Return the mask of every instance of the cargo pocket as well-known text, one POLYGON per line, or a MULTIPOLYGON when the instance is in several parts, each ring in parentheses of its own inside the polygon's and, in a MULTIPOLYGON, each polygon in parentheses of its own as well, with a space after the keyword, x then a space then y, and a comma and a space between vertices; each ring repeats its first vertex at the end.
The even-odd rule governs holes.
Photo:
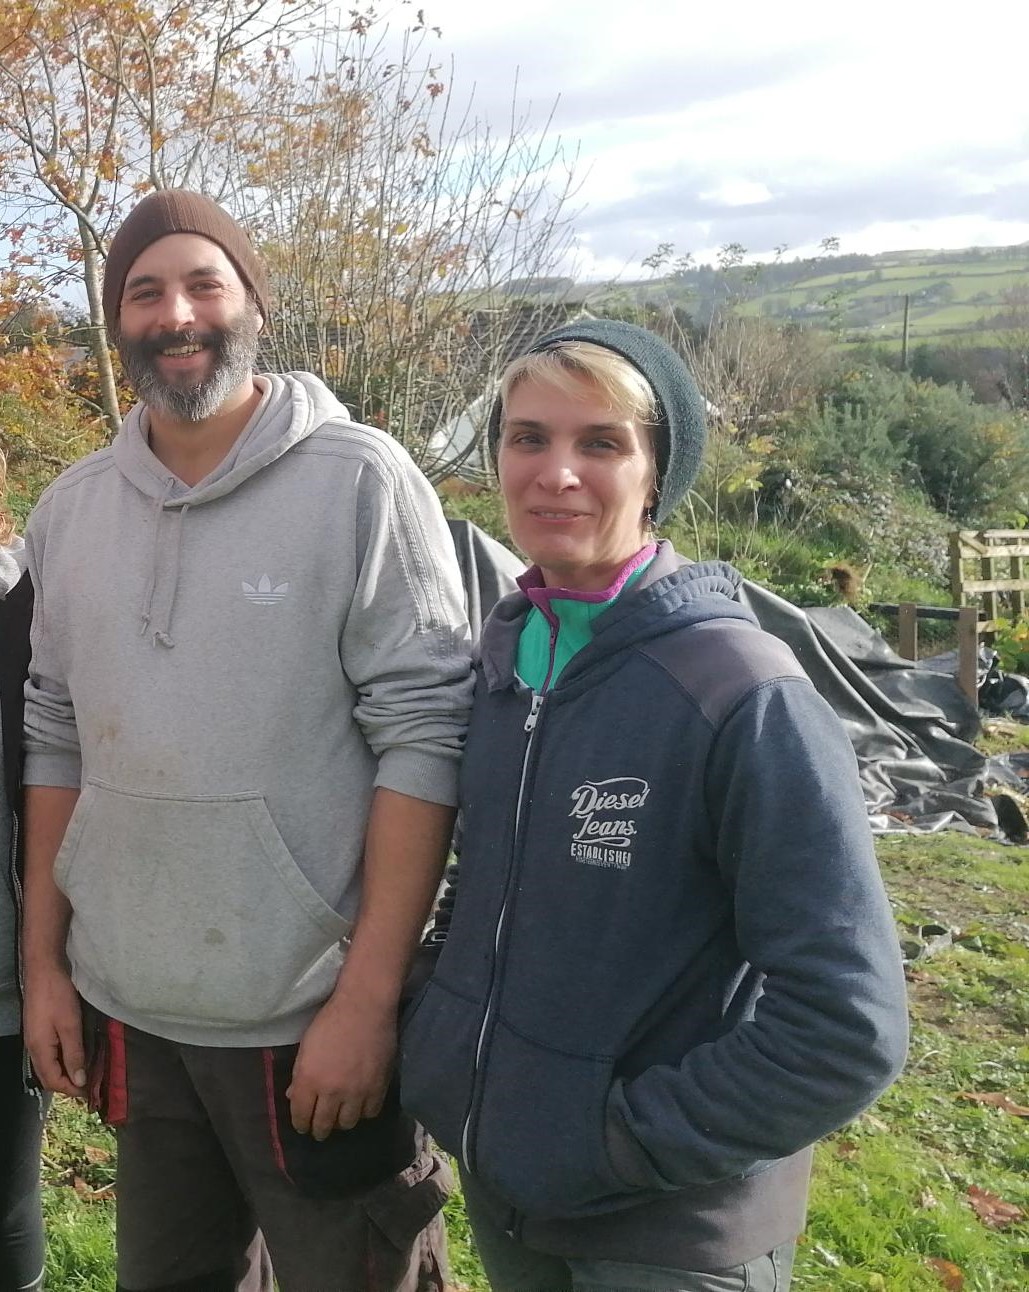
POLYGON ((330 993, 340 964, 339 941, 350 927, 318 894, 292 858, 272 820, 262 796, 255 794, 174 798, 132 791, 91 779, 87 784, 55 864, 55 880, 71 900, 74 913, 68 947, 77 978, 98 980, 110 996, 135 1013, 151 1017, 230 1026, 270 1020, 319 1003, 330 993))
POLYGON ((369 1292, 391 1292, 401 1287, 412 1292, 443 1292, 448 1276, 446 1233, 440 1212, 454 1188, 452 1172, 445 1160, 425 1149, 410 1166, 369 1193, 362 1204, 368 1220, 366 1262, 369 1292))
POLYGON ((381 1111, 375 1117, 362 1119, 349 1130, 335 1130, 321 1142, 311 1135, 299 1133, 293 1128, 289 1101, 286 1096, 299 1046, 266 1047, 263 1051, 272 1148, 278 1166, 300 1193, 313 1198, 344 1198, 378 1186, 407 1168, 417 1157, 424 1141, 424 1133, 414 1119, 400 1110, 398 1082, 395 1078, 388 1089, 381 1111))

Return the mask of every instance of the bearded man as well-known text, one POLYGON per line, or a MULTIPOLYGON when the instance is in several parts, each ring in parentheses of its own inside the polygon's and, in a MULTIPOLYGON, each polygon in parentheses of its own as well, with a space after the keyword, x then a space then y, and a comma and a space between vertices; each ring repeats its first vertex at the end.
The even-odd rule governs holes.
POLYGON ((108 327, 139 399, 112 445, 70 467, 43 495, 27 527, 27 559, 36 594, 25 718, 26 1040, 37 1075, 49 1090, 88 1098, 116 1128, 118 1141, 118 1287, 126 1292, 271 1291, 273 1274, 283 1292, 423 1292, 444 1286, 443 1206, 448 1171, 400 1111, 391 1080, 398 996, 446 856, 471 687, 468 636, 454 551, 436 496, 400 446, 383 432, 358 424, 315 376, 254 374, 259 334, 270 313, 265 268, 243 230, 206 196, 169 189, 145 197, 115 234, 106 264, 103 300, 108 327))

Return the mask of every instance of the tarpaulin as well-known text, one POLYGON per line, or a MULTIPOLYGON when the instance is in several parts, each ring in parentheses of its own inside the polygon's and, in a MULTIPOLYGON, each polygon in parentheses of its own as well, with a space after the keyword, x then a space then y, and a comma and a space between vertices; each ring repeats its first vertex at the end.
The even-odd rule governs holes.
POLYGON ((753 611, 764 629, 788 643, 814 684, 842 720, 853 745, 872 826, 878 831, 917 829, 927 831, 946 827, 998 829, 994 802, 983 794, 987 781, 993 778, 987 757, 969 743, 979 731, 978 711, 961 690, 955 677, 921 669, 892 651, 883 638, 849 607, 801 609, 753 583, 745 582, 740 598, 753 611))

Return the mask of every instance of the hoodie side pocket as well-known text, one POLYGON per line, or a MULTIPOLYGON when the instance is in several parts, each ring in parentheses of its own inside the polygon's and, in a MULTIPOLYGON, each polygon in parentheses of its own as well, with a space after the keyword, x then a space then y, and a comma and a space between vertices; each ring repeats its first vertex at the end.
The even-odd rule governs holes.
POLYGON ((487 1187, 527 1216, 546 1218, 571 1217, 604 1212, 626 1206, 640 1197, 615 1171, 608 1152, 605 1131, 607 1098, 613 1076, 611 1059, 573 1054, 535 1044, 500 1020, 493 1034, 482 1095, 474 1114, 472 1167, 487 1187))

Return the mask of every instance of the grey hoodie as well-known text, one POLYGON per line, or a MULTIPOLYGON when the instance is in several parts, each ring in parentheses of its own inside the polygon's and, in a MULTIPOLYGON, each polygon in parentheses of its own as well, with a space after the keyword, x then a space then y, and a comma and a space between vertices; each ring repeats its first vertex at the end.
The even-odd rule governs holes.
POLYGON ((25 784, 83 787, 55 866, 55 879, 73 905, 68 948, 75 985, 97 1008, 146 1031, 191 1044, 246 1046, 294 1042, 334 985, 359 899, 363 837, 373 786, 383 786, 430 802, 453 803, 471 690, 468 635, 454 551, 436 496, 404 451, 388 434, 356 424, 316 377, 293 374, 258 378, 265 396, 227 459, 194 488, 171 476, 148 449, 146 410, 134 408, 112 446, 72 466, 43 495, 27 526, 28 564, 37 590, 25 720, 25 784))

